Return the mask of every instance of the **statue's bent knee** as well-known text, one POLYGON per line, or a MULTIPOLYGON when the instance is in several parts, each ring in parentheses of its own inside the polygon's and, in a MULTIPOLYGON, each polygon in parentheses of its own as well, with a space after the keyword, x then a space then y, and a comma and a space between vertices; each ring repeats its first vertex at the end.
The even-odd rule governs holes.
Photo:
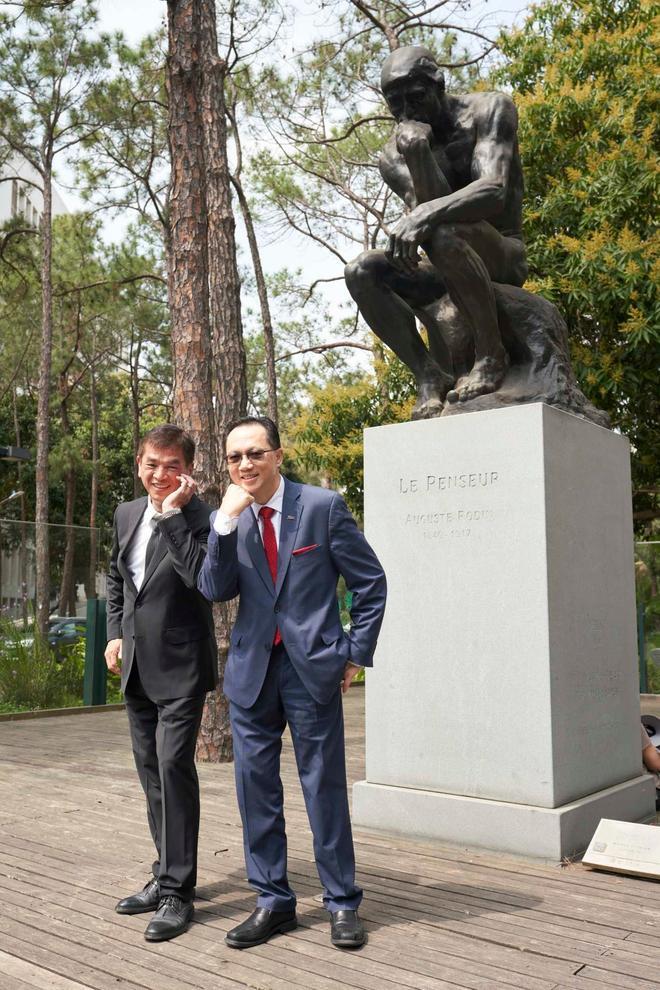
POLYGON ((382 253, 375 251, 366 251, 344 267, 344 275, 347 286, 352 293, 361 289, 382 281, 382 253))
POLYGON ((431 242, 433 248, 440 251, 445 255, 452 254, 462 255, 465 251, 468 241, 469 234, 472 228, 471 224, 442 224, 435 228, 432 235, 431 242))

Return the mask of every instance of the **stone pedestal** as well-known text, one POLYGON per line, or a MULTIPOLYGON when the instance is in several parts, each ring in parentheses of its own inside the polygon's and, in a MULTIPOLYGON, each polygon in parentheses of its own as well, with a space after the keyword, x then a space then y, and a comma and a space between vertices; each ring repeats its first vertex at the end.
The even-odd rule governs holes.
POLYGON ((365 529, 388 575, 388 605, 373 671, 367 672, 366 779, 354 785, 354 824, 554 860, 585 849, 601 817, 644 822, 654 816, 654 781, 641 771, 629 451, 626 438, 541 403, 370 429, 365 432, 365 529))

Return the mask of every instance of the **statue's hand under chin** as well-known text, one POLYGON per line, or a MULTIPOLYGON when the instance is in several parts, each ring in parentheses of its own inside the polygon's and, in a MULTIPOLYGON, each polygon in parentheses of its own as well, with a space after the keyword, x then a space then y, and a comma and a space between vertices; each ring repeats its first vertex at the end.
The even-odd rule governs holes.
POLYGON ((432 132, 432 128, 428 123, 412 120, 408 120, 398 124, 396 132, 396 146, 399 153, 405 158, 410 154, 422 147, 430 147, 432 132))

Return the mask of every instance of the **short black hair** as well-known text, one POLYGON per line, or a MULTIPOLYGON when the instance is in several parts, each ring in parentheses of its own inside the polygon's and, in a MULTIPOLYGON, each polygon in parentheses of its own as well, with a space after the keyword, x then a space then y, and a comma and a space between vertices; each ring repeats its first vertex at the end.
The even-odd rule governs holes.
POLYGON ((180 448, 186 465, 190 465, 194 462, 195 448, 195 442, 188 432, 173 424, 166 423, 155 427, 148 431, 140 440, 138 451, 138 457, 142 456, 145 445, 149 444, 155 448, 160 449, 175 447, 180 448))
POLYGON ((229 434, 237 428, 246 425, 258 425, 264 428, 269 443, 274 450, 281 448, 281 442, 278 428, 276 424, 270 417, 264 416, 248 416, 250 415, 237 418, 228 424, 225 431, 225 448, 229 434))

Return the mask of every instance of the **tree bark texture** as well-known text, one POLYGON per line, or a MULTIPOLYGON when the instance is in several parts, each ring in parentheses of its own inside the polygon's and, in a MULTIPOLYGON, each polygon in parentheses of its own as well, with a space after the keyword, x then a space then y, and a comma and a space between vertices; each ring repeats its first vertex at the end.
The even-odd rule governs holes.
MULTIPOLYGON (((168 287, 172 322, 172 346, 175 384, 174 403, 176 421, 191 432, 196 442, 195 475, 199 482, 201 497, 216 506, 228 479, 220 476, 223 425, 246 408, 245 358, 240 317, 240 285, 238 277, 227 160, 223 86, 224 64, 218 59, 214 0, 168 0, 169 55, 168 62, 169 124, 171 171, 168 247, 169 272, 168 287)), ((220 687, 207 698, 197 748, 198 759, 217 762, 233 758, 227 704, 220 687)), ((235 616, 235 605, 216 605, 214 613, 221 683, 227 656, 229 635, 235 616)))
POLYGON ((209 311, 216 380, 216 408, 219 442, 222 443, 227 423, 246 412, 247 403, 246 362, 242 331, 240 304, 240 283, 236 258, 235 227, 231 196, 231 183, 227 152, 227 136, 225 82, 227 66, 218 53, 215 0, 200 0, 201 16, 201 103, 207 183, 209 311))
POLYGON ((202 497, 217 504, 217 456, 215 422, 212 397, 213 387, 213 366, 209 316, 207 173, 201 104, 201 78, 200 55, 202 23, 201 10, 202 0, 168 0, 169 54, 167 64, 169 115, 168 129, 171 164, 169 203, 168 293, 172 324, 172 353, 174 373, 174 420, 192 433, 197 446, 195 466, 202 497))
POLYGON ((62 616, 75 615, 75 599, 74 574, 76 534, 73 526, 76 491, 76 470, 72 467, 66 471, 65 478, 65 545, 59 595, 58 614, 62 616))
POLYGON ((98 402, 96 384, 96 356, 94 352, 90 369, 90 408, 91 430, 91 457, 92 467, 90 489, 89 529, 90 534, 89 555, 89 565, 86 594, 88 598, 96 598, 96 578, 98 563, 98 546, 97 517, 99 478, 98 402))
POLYGON ((41 222, 41 279, 42 301, 42 332, 40 356, 36 430, 35 525, 36 575, 36 624, 43 637, 47 636, 50 605, 50 580, 48 479, 49 429, 49 412, 51 388, 53 326, 52 319, 52 163, 47 159, 43 175, 43 212, 41 222))
POLYGON ((143 490, 139 476, 136 459, 139 446, 141 430, 139 365, 141 346, 141 340, 134 348, 134 340, 132 335, 130 351, 129 350, 130 372, 131 404, 132 438, 133 444, 133 499, 141 496, 143 490))
MULTIPOLYGON (((18 477, 18 489, 20 493, 21 516, 19 560, 21 614, 24 630, 28 627, 27 563, 27 553, 28 533, 25 496, 23 476, 23 464, 19 461, 17 465, 18 477)), ((13 390, 13 408, 15 439, 16 446, 20 448, 22 443, 17 403, 17 390, 15 384, 13 390)))
POLYGON ((239 177, 235 176, 232 181, 237 194, 242 213, 250 249, 260 307, 264 340, 266 371, 267 397, 267 414, 274 421, 278 423, 277 384, 273 327, 269 304, 267 287, 262 265, 258 242, 249 204, 239 177))
MULTIPOLYGON (((76 491, 76 475, 74 466, 69 466, 65 474, 65 545, 58 603, 58 614, 62 616, 75 615, 75 596, 73 583, 74 575, 75 543, 75 532, 73 528, 76 491)), ((62 432, 64 438, 70 438, 71 431, 67 405, 70 393, 66 369, 59 376, 60 405, 62 432)))

